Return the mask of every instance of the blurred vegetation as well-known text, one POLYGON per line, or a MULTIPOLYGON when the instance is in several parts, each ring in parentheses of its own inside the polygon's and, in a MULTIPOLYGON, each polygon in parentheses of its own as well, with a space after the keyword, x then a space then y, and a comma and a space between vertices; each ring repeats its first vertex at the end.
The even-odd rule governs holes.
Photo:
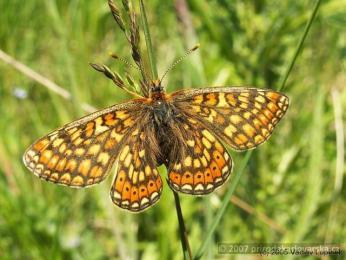
MULTIPOLYGON (((123 63, 112 60, 108 55, 110 51, 130 60, 130 49, 123 35, 114 22, 106 1, 52 0, 0 0, 0 49, 66 89, 72 94, 72 102, 61 97, 4 63, 0 61, 0 259, 103 259, 107 258, 182 259, 173 195, 166 184, 160 202, 144 213, 134 215, 120 210, 109 200, 109 188, 113 177, 90 189, 76 190, 42 181, 25 169, 21 158, 25 148, 36 139, 52 130, 85 114, 80 105, 87 103, 100 108, 131 99, 128 94, 113 86, 111 82, 90 68, 88 62, 101 62, 122 74, 129 70, 123 63)), ((325 0, 322 5, 299 58, 283 91, 291 100, 289 111, 267 143, 255 150, 235 192, 236 197, 253 208, 251 212, 239 203, 229 205, 204 258, 223 257, 228 255, 218 255, 217 243, 274 242, 297 242, 342 243, 346 241, 345 196, 344 182, 345 168, 344 152, 346 97, 346 1, 325 0)), ((277 88, 293 55, 313 7, 314 1, 224 0, 215 1, 179 0, 165 2, 155 0, 145 2, 159 73, 163 72, 172 61, 199 41, 201 48, 172 71, 164 82, 169 92, 186 87, 248 85, 264 88, 277 88)), ((197 250, 225 192, 225 187, 206 197, 181 196, 182 207, 193 253, 197 250)), ((237 169, 244 153, 231 152, 237 169)), ((134 78, 139 74, 135 71, 130 71, 134 78)))

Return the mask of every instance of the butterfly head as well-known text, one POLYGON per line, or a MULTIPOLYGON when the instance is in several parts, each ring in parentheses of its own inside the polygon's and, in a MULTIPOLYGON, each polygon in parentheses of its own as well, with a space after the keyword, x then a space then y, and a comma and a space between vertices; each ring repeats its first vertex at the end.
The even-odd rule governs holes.
POLYGON ((155 99, 157 99, 163 95, 164 93, 164 88, 161 84, 161 80, 157 80, 152 80, 150 84, 150 96, 155 99))

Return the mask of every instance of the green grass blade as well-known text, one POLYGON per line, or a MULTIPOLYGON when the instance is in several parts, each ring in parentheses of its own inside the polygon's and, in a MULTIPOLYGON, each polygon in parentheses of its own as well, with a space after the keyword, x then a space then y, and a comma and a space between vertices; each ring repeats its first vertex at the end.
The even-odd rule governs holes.
POLYGON ((158 74, 157 69, 156 62, 153 50, 151 38, 145 10, 145 8, 144 4, 142 0, 140 0, 141 20, 142 18, 143 29, 145 37, 148 54, 149 61, 150 65, 152 79, 156 79, 158 78, 158 74))
POLYGON ((317 0, 314 7, 313 11, 309 20, 307 24, 306 25, 304 32, 299 42, 294 55, 287 69, 283 79, 278 89, 279 91, 283 89, 286 84, 288 78, 293 68, 298 56, 303 48, 303 44, 304 44, 306 38, 312 24, 316 16, 316 15, 321 3, 321 0, 317 0))

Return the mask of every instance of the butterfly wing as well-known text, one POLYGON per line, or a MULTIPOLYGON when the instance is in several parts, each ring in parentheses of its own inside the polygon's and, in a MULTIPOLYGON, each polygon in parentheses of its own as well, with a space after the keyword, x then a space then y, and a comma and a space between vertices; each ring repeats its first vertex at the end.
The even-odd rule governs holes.
POLYGON ((156 168, 157 166, 157 158, 159 151, 159 145, 155 136, 153 126, 149 119, 146 118, 146 114, 145 113, 141 119, 141 127, 130 135, 119 154, 115 179, 112 186, 110 194, 112 201, 118 206, 124 209, 134 212, 143 211, 158 201, 160 197, 162 189, 162 180, 156 168))
POLYGON ((179 134, 172 134, 173 142, 177 148, 172 148, 169 158, 168 177, 168 184, 173 190, 188 194, 199 195, 204 195, 210 193, 225 182, 228 178, 232 170, 232 160, 225 148, 214 134, 203 126, 200 122, 190 117, 183 117, 184 122, 174 122, 179 134))
POLYGON ((24 154, 23 159, 25 166, 37 176, 48 181, 73 187, 82 187, 87 186, 101 182, 105 178, 108 171, 112 166, 123 141, 128 134, 132 132, 136 122, 140 117, 142 103, 139 99, 133 101, 109 107, 94 113, 68 124, 57 130, 38 140, 29 147, 24 154))
POLYGON ((183 111, 186 116, 197 118, 206 128, 210 129, 226 143, 234 149, 239 150, 245 150, 253 148, 266 141, 270 136, 274 128, 283 116, 288 108, 289 102, 288 97, 281 93, 271 90, 265 90, 253 88, 231 88, 224 87, 220 88, 210 88, 178 91, 172 94, 173 102, 176 107, 183 111))

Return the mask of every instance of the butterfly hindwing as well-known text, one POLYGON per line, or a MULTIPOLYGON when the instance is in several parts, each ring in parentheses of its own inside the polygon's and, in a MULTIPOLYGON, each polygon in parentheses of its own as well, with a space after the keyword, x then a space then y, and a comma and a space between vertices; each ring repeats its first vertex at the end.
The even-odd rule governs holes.
POLYGON ((38 140, 28 148, 23 157, 24 163, 29 170, 39 177, 52 182, 73 187, 82 187, 87 186, 101 182, 105 178, 108 171, 112 166, 116 157, 119 146, 125 136, 130 132, 138 118, 138 114, 140 110, 140 102, 132 101, 107 108, 94 113, 68 124, 57 130, 38 140))
POLYGON ((139 212, 151 206, 160 199, 162 188, 162 181, 157 168, 157 163, 156 154, 154 151, 158 149, 158 144, 154 135, 153 129, 150 127, 151 123, 142 118, 144 127, 140 128, 131 134, 127 141, 124 144, 122 149, 119 153, 116 174, 111 190, 110 195, 113 202, 118 206, 133 212, 139 212))
POLYGON ((185 115, 191 117, 199 119, 203 123, 205 127, 210 128, 225 142, 234 149, 239 150, 245 150, 253 148, 266 141, 270 136, 274 128, 285 113, 288 107, 288 98, 281 93, 271 90, 265 90, 253 88, 228 88, 211 88, 192 90, 185 90, 177 92, 172 95, 175 105, 183 111, 185 115))
POLYGON ((232 160, 225 148, 214 134, 197 121, 191 118, 186 118, 186 123, 177 123, 182 136, 184 137, 184 140, 179 147, 177 154, 171 154, 170 159, 169 157, 168 182, 169 186, 174 190, 184 193, 196 195, 204 195, 210 193, 225 182, 228 178, 232 170, 232 160))

